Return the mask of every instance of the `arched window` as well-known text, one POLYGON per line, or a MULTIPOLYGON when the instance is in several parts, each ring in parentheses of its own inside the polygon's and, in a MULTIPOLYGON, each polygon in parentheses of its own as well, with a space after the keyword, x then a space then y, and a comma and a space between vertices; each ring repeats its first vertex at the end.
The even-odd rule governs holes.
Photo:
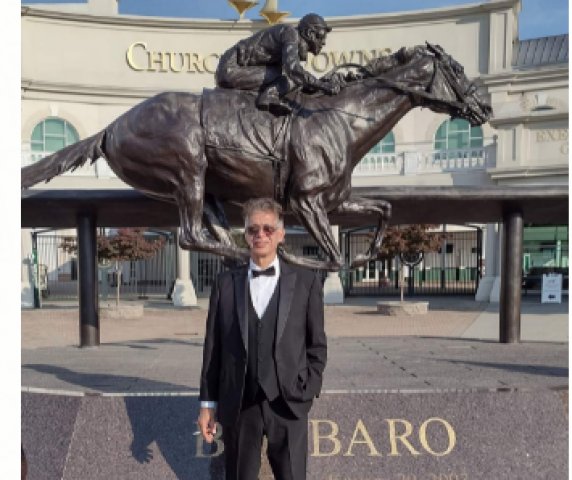
POLYGON ((65 120, 57 118, 48 118, 37 124, 32 133, 31 140, 31 151, 51 153, 55 152, 67 146, 77 142, 79 139, 77 132, 73 126, 65 120))
POLYGON ((395 152, 395 141, 393 132, 389 132, 382 140, 369 151, 370 154, 374 154, 393 153, 395 152))
POLYGON ((449 150, 475 148, 483 147, 483 132, 481 127, 477 126, 472 127, 467 120, 457 118, 447 120, 440 125, 435 135, 435 150, 449 150))

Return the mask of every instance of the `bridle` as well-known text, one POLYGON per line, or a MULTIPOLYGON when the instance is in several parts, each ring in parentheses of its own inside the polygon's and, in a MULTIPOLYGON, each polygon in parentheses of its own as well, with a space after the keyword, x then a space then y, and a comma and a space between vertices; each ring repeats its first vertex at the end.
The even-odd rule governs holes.
POLYGON ((436 74, 434 74, 429 83, 424 90, 412 87, 402 82, 392 80, 382 75, 374 76, 362 65, 355 63, 347 63, 336 66, 326 76, 331 76, 342 68, 355 68, 359 71, 364 74, 364 78, 351 82, 352 85, 369 81, 374 80, 390 87, 401 91, 409 95, 414 106, 425 106, 427 101, 434 102, 444 103, 449 105, 464 115, 469 107, 466 102, 466 98, 477 90, 477 87, 472 81, 465 92, 463 92, 457 79, 458 74, 462 72, 462 67, 458 64, 448 55, 441 50, 427 42, 428 48, 434 55, 436 69, 435 73, 439 70, 448 83, 458 100, 445 100, 437 97, 429 92, 435 81, 436 74), (457 71, 460 67, 461 71, 457 71))

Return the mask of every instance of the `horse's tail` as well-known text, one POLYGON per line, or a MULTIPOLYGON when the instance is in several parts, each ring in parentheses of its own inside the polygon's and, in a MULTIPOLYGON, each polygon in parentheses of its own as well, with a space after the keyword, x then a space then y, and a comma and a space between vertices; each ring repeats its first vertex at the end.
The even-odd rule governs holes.
POLYGON ((54 177, 70 170, 74 170, 84 165, 89 158, 92 164, 100 157, 105 157, 103 147, 106 131, 104 130, 92 136, 62 149, 31 165, 25 167, 21 169, 21 188, 26 189, 42 181, 48 182, 54 177))

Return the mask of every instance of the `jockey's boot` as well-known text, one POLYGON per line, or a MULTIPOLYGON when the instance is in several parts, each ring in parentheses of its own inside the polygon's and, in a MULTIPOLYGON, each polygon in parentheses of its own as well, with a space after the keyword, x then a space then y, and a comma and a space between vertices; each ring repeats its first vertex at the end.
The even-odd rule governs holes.
POLYGON ((259 94, 256 104, 259 109, 265 111, 269 111, 277 115, 287 115, 292 113, 292 108, 284 101, 279 97, 277 90, 274 86, 271 86, 259 94))

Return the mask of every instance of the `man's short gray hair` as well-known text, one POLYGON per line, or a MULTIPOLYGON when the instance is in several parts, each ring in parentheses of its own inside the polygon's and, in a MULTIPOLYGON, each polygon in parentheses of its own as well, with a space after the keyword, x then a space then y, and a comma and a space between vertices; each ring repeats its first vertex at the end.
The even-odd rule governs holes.
POLYGON ((243 206, 243 216, 246 228, 250 216, 254 213, 260 211, 273 213, 276 216, 278 228, 283 228, 283 210, 280 204, 279 204, 270 198, 256 198, 247 201, 243 206))

